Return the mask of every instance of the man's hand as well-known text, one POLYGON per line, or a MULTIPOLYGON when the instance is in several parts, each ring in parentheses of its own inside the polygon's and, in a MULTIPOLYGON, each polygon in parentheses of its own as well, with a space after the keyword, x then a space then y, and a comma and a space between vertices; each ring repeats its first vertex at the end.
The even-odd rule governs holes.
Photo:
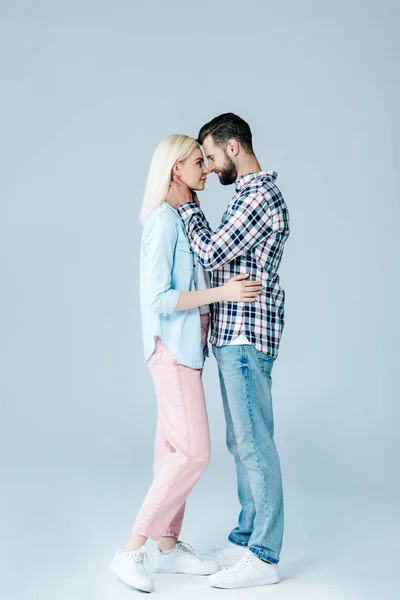
POLYGON ((195 201, 199 205, 198 199, 196 194, 193 194, 189 187, 180 179, 174 176, 169 188, 166 200, 173 208, 177 209, 179 206, 188 202, 195 201))
POLYGON ((192 201, 196 203, 198 207, 200 207, 200 203, 197 195, 196 192, 192 191, 192 201))

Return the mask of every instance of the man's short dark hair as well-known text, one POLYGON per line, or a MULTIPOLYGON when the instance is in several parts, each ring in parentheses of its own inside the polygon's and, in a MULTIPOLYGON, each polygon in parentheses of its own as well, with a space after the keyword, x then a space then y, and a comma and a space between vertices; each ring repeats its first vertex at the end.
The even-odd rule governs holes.
POLYGON ((210 135, 216 145, 225 147, 230 139, 236 139, 248 153, 253 153, 252 138, 252 134, 248 123, 238 116, 232 113, 225 113, 215 118, 201 128, 197 139, 202 146, 205 138, 210 135))

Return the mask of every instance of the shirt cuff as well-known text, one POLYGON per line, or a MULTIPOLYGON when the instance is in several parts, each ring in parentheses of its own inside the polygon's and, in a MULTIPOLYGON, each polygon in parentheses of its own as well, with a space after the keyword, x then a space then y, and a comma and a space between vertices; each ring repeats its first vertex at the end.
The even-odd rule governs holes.
POLYGON ((196 203, 192 201, 181 205, 177 208, 178 215, 179 214, 183 220, 187 220, 188 219, 194 214, 202 214, 202 212, 200 208, 196 203))
POLYGON ((174 312, 179 299, 180 291, 171 289, 166 292, 166 293, 164 297, 164 310, 163 315, 166 316, 173 313, 174 312))

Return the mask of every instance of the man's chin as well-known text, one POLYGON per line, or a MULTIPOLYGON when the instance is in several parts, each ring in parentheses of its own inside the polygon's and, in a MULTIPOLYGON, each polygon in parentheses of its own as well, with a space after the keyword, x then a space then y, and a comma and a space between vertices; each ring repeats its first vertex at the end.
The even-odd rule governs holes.
POLYGON ((218 177, 220 182, 223 186, 227 186, 233 184, 231 183, 234 183, 229 180, 225 179, 222 173, 216 173, 218 177))

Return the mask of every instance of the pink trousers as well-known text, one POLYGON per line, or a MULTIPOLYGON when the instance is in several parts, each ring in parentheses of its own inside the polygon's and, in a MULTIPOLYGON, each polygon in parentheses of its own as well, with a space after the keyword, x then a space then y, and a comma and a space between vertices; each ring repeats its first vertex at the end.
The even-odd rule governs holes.
MULTIPOLYGON (((183 520, 186 499, 208 464, 210 456, 210 442, 208 420, 202 382, 202 369, 193 369, 179 363, 164 346, 161 340, 157 338, 154 352, 147 363, 153 379, 157 398, 158 417, 154 457, 154 468, 153 481, 138 514, 132 529, 134 533, 156 540, 162 536, 179 537, 183 520)), ((209 324, 209 314, 201 315, 203 347, 206 343, 209 324)))

